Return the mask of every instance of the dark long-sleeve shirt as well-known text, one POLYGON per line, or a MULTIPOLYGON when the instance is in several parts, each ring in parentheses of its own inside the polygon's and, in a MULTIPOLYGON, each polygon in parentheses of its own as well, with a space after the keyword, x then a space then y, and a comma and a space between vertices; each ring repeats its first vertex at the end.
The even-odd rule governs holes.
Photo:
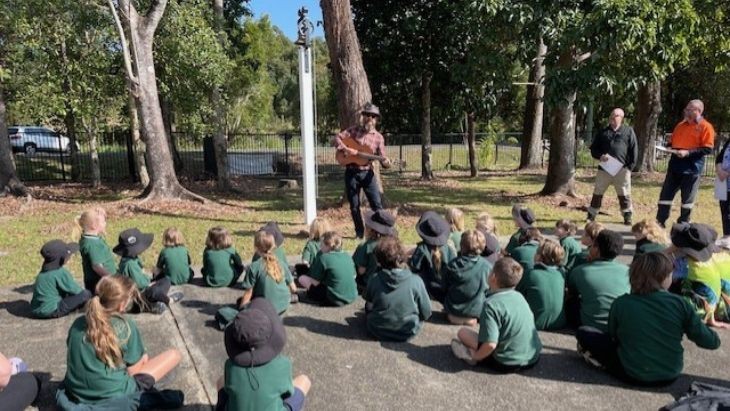
POLYGON ((609 126, 603 129, 594 140, 590 148, 592 157, 599 160, 602 155, 607 154, 615 158, 622 163, 628 170, 632 170, 635 166, 638 155, 637 139, 633 129, 623 124, 615 131, 609 126))

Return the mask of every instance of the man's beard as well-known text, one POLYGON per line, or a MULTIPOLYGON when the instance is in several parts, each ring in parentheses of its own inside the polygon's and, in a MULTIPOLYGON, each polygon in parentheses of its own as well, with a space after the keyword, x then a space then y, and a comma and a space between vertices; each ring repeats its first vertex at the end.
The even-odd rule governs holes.
POLYGON ((368 121, 364 121, 362 124, 362 128, 367 131, 372 131, 375 129, 375 125, 374 122, 368 121))

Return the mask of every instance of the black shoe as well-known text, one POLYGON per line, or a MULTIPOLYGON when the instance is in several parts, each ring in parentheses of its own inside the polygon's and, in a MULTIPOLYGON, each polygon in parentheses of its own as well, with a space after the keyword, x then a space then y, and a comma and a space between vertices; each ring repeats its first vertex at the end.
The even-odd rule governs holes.
POLYGON ((152 305, 149 310, 150 313, 160 315, 164 313, 167 309, 167 306, 162 302, 157 302, 153 304, 152 305))
POLYGON ((627 226, 632 224, 632 213, 630 212, 625 212, 623 213, 624 225, 628 225, 627 226))
POLYGON ((168 294, 169 302, 169 304, 173 304, 178 302, 183 299, 184 295, 183 292, 178 291, 168 294))
POLYGON ((596 215, 589 212, 587 214, 586 220, 587 222, 591 222, 595 221, 596 217, 596 215))

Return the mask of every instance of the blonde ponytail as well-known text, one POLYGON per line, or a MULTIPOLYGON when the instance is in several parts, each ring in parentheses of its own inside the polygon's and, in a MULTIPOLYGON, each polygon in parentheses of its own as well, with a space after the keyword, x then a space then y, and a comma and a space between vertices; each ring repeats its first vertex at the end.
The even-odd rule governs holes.
POLYGON ((262 256, 264 263, 264 267, 267 273, 276 283, 280 283, 283 278, 282 271, 277 258, 272 253, 267 253, 262 256))
POLYGON ((276 245, 274 237, 270 234, 262 230, 255 233, 254 244, 257 251, 264 263, 264 268, 269 276, 278 283, 282 282, 283 276, 282 271, 277 258, 273 253, 276 245))
POLYGON ((441 270, 442 262, 442 257, 443 259, 442 253, 440 249, 440 247, 434 247, 431 251, 432 262, 434 268, 437 272, 441 270))
POLYGON ((94 348, 97 358, 111 368, 119 367, 124 364, 120 341, 112 325, 112 316, 118 316, 128 326, 127 322, 120 315, 119 308, 122 304, 138 297, 135 284, 131 278, 123 276, 106 276, 101 279, 96 288, 96 295, 87 304, 86 320, 87 324, 87 339, 94 348))

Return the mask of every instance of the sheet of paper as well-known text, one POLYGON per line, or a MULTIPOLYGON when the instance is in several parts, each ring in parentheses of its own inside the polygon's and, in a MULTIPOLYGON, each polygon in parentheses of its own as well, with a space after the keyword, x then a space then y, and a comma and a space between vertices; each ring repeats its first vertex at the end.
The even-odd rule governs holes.
POLYGON ((618 174, 624 166, 622 163, 615 158, 607 154, 605 155, 609 158, 605 161, 602 161, 598 164, 608 173, 612 176, 614 176, 618 174))
POLYGON ((728 192, 727 181, 722 181, 716 177, 714 187, 714 197, 719 201, 727 201, 728 192))
POLYGON ((657 150, 665 152, 674 154, 678 153, 678 150, 662 146, 658 145, 654 146, 657 150))

